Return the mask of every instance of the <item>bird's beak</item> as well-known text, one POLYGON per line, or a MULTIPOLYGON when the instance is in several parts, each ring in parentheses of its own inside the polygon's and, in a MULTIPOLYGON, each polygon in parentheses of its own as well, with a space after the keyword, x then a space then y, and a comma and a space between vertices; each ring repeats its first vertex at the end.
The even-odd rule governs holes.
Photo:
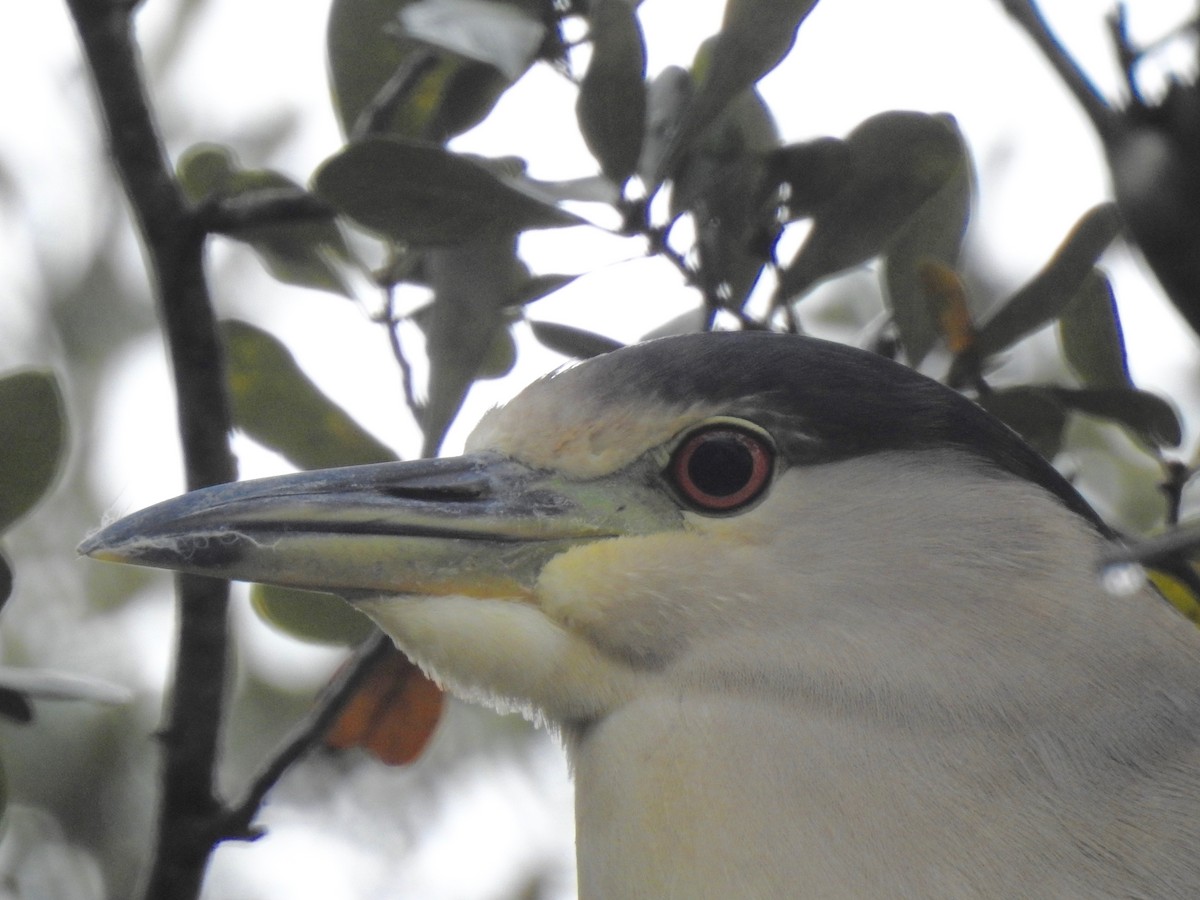
POLYGON ((679 514, 644 485, 618 478, 573 482, 555 473, 532 469, 493 452, 454 458, 361 466, 295 474, 211 487, 160 503, 113 523, 81 543, 80 552, 100 560, 130 563, 233 579, 308 588, 349 596, 396 594, 528 597, 545 562, 571 546, 614 536, 662 529, 665 517, 679 514))

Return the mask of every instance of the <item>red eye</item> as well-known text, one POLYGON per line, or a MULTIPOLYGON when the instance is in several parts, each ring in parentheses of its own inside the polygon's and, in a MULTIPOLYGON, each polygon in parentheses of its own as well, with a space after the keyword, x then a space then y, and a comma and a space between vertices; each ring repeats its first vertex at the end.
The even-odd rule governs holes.
POLYGON ((773 471, 774 450, 766 438, 753 432, 725 425, 713 425, 692 434, 680 445, 673 456, 668 470, 676 488, 683 498, 700 511, 732 512, 756 499, 768 485, 773 471))

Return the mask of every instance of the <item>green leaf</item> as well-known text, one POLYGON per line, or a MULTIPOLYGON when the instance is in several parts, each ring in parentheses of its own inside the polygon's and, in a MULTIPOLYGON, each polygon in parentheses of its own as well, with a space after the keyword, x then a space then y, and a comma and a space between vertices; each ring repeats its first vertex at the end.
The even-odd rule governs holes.
POLYGON ((373 138, 354 143, 324 162, 313 178, 317 194, 365 227, 407 244, 434 246, 460 243, 484 232, 516 233, 528 229, 581 225, 587 222, 508 180, 503 180, 477 161, 434 145, 397 139, 373 138))
MULTIPOLYGON (((699 138, 677 172, 671 198, 670 211, 673 219, 685 211, 695 211, 699 201, 706 196, 721 192, 721 175, 734 167, 750 167, 762 178, 769 170, 768 165, 772 153, 779 145, 779 131, 773 116, 758 92, 752 89, 735 99, 724 112, 699 138)), ((761 185, 755 184, 751 193, 757 197, 761 192, 761 185)))
POLYGON ((227 352, 227 377, 235 425, 258 442, 279 453, 300 469, 310 469, 388 461, 395 459, 393 452, 365 430, 327 396, 302 372, 290 351, 272 335, 244 322, 226 319, 220 325, 227 352))
POLYGON ((991 393, 980 398, 980 404, 1019 433, 1047 458, 1052 458, 1061 449, 1063 429, 1068 412, 1077 412, 1112 421, 1124 427, 1138 440, 1155 447, 1179 445, 1182 437, 1182 429, 1176 413, 1169 403, 1153 394, 1131 388, 1075 389, 1050 386, 1024 386, 991 393))
POLYGON ((622 344, 614 339, 572 326, 557 323, 531 320, 529 324, 536 338, 547 348, 566 356, 578 359, 587 359, 607 353, 620 348, 622 344))
POLYGON ((480 362, 476 376, 476 380, 484 380, 502 378, 509 374, 515 365, 517 353, 516 343, 510 328, 505 327, 498 330, 494 335, 480 362))
MULTIPOLYGON (((437 61, 431 51, 412 41, 399 41, 387 31, 400 10, 417 0, 332 0, 327 28, 327 51, 334 106, 345 135, 355 134, 355 123, 394 75, 406 71, 419 74, 418 61, 422 54, 437 61)), ((424 123, 418 115, 405 116, 407 109, 398 110, 388 123, 401 134, 418 135, 424 123)))
POLYGON ((1068 412, 1053 390, 1039 387, 1018 387, 992 392, 980 398, 980 405, 1001 420, 1018 433, 1047 459, 1053 459, 1061 449, 1068 412))
POLYGON ((427 5, 413 0, 333 0, 326 36, 334 106, 345 134, 357 138, 375 134, 393 134, 441 143, 481 122, 513 80, 493 65, 435 47, 406 33, 403 17, 414 7, 427 5))
POLYGON ((53 484, 59 472, 66 445, 66 425, 63 399, 55 375, 46 371, 31 370, 19 372, 0 378, 0 456, 0 534, 31 509, 53 484))
POLYGON ((699 283, 707 298, 718 298, 730 309, 740 309, 757 280, 778 234, 777 193, 767 180, 768 153, 778 147, 779 137, 775 122, 759 93, 751 88, 729 105, 718 119, 711 124, 679 167, 671 200, 671 211, 673 218, 686 209, 695 221, 699 283))
POLYGON ((1165 400, 1151 393, 1127 387, 1074 389, 1060 388, 1049 389, 1064 407, 1079 412, 1110 420, 1122 425, 1135 437, 1153 447, 1178 446, 1182 439, 1182 427, 1175 409, 1165 400))
MULTIPOLYGON (((781 273, 776 302, 781 303, 800 297, 823 278, 861 264, 884 251, 948 184, 961 183, 964 176, 964 148, 959 130, 951 117, 893 110, 866 119, 844 139, 849 155, 849 171, 832 194, 814 206, 811 231, 793 259, 781 273)), ((934 202, 929 216, 943 215, 947 210, 934 202)), ((943 235, 960 227, 956 218, 950 226, 943 226, 943 235)))
POLYGON ((1005 303, 979 328, 977 348, 982 359, 1007 348, 1022 338, 1053 321, 1061 314, 1092 272, 1095 262, 1120 231, 1120 218, 1115 205, 1106 202, 1091 209, 1079 220, 1046 266, 1005 303))
POLYGON ((516 256, 516 239, 513 234, 482 234, 456 246, 429 250, 424 264, 427 280, 434 293, 433 303, 414 319, 425 334, 430 367, 428 399, 421 418, 425 439, 423 455, 434 456, 449 426, 457 414, 473 381, 482 375, 501 374, 508 362, 508 326, 511 316, 506 310, 527 278, 527 270, 516 256))
POLYGON ((674 317, 655 327, 641 336, 640 341, 646 341, 668 336, 697 333, 704 331, 709 317, 709 311, 703 306, 698 306, 674 317))
MULTIPOLYGON (((354 264, 351 252, 334 216, 252 226, 228 233, 230 237, 244 241, 254 250, 270 273, 278 280, 288 284, 328 291, 352 298, 354 293, 345 275, 354 264)), ((303 187, 282 174, 271 170, 246 170, 239 167, 231 151, 219 145, 201 144, 192 147, 181 157, 177 168, 181 184, 190 200, 197 204, 213 200, 234 200, 262 195, 273 195, 282 190, 303 194, 303 187)))
POLYGON ((661 162, 655 184, 673 175, 673 168, 710 123, 720 116, 729 104, 782 61, 793 46, 799 26, 816 4, 816 0, 728 0, 721 30, 712 47, 709 59, 696 81, 698 88, 684 112, 668 151, 661 162))
POLYGON ((598 203, 615 206, 620 202, 622 195, 612 181, 600 174, 596 174, 555 181, 542 181, 522 175, 517 183, 546 201, 557 203, 564 201, 574 201, 586 203, 598 203))
POLYGON ((351 646, 357 645, 374 631, 374 626, 370 620, 343 600, 331 594, 271 585, 253 584, 250 593, 252 607, 262 620, 287 635, 311 643, 351 646))
POLYGON ((1085 386, 1095 388, 1121 388, 1131 384, 1122 329, 1111 285, 1103 272, 1094 268, 1069 303, 1059 318, 1058 329, 1065 357, 1085 386))
POLYGON ((688 71, 678 66, 667 66, 651 81, 646 89, 646 105, 644 134, 637 172, 646 185, 652 184, 668 153, 685 109, 693 93, 692 77, 688 71))
POLYGON ((886 299, 910 364, 918 366, 935 344, 940 334, 938 323, 930 316, 927 296, 922 286, 921 272, 925 266, 935 262, 952 270, 956 267, 963 239, 970 217, 974 185, 974 173, 970 154, 960 130, 953 118, 945 117, 941 120, 951 129, 955 138, 955 161, 949 164, 948 174, 941 186, 924 201, 890 239, 883 257, 883 279, 886 299))
POLYGON ((605 175, 618 185, 624 184, 635 170, 641 150, 646 112, 645 68, 646 52, 642 33, 635 9, 627 0, 593 0, 588 15, 593 52, 578 95, 577 114, 582 135, 605 175))
POLYGON ((549 296, 564 287, 574 282, 580 276, 556 273, 549 273, 531 277, 518 286, 512 300, 514 305, 527 305, 549 296))
POLYGON ((851 150, 845 141, 829 136, 808 141, 793 143, 780 147, 771 153, 768 160, 768 172, 771 182, 787 186, 787 208, 791 219, 810 217, 840 189, 851 173, 853 162, 851 150))

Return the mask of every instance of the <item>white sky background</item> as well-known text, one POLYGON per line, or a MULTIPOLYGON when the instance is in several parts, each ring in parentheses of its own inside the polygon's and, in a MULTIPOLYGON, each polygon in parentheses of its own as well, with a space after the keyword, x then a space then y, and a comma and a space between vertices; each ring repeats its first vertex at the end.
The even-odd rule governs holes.
MULTIPOLYGON (((1007 267, 997 275, 1014 287, 1043 264, 1081 212, 1109 195, 1100 149, 1084 117, 1026 38, 1012 27, 994 0, 823 0, 802 28, 795 52, 761 87, 787 141, 845 133, 870 114, 895 107, 955 113, 977 158, 981 187, 969 244, 1007 267)), ((0 369, 42 361, 21 355, 31 334, 40 263, 66 272, 78 267, 102 224, 85 214, 98 172, 92 127, 75 102, 85 95, 75 39, 60 1, 41 0, 0 7, 0 106, 9 127, 0 131, 0 157, 11 166, 0 186, 20 196, 24 215, 3 223, 6 237, 0 256, 0 369)), ((440 814, 434 838, 423 842, 415 881, 396 882, 399 873, 352 854, 353 832, 331 838, 324 826, 283 811, 271 837, 256 845, 219 854, 210 896, 321 898, 327 900, 398 896, 488 897, 487 884, 501 884, 513 855, 569 852, 562 819, 568 806, 561 763, 537 772, 500 773, 492 780, 464 776, 464 801, 440 814), (522 842, 546 840, 551 850, 521 851, 522 842), (552 800, 539 806, 539 784, 552 800)), ((240 135, 268 133, 292 116, 300 122, 296 133, 271 160, 242 156, 243 164, 281 168, 301 181, 341 143, 327 99, 324 63, 325 2, 212 0, 165 84, 154 86, 166 132, 239 145, 240 135)), ((382 334, 356 306, 329 295, 278 286, 244 252, 221 245, 211 255, 218 282, 220 312, 264 324, 283 338, 315 380, 381 438, 411 457, 420 443, 402 408, 397 374, 382 334)), ((639 244, 579 229, 530 236, 523 248, 534 271, 582 271, 613 263, 529 310, 531 317, 573 323, 629 341, 699 302, 669 265, 652 262, 615 263, 639 256, 639 244)), ((182 482, 162 346, 155 339, 131 351, 113 390, 106 434, 97 435, 95 476, 120 513, 179 492, 182 482)), ((485 126, 455 143, 457 148, 524 156, 535 178, 570 178, 595 171, 574 128, 574 91, 544 65, 529 76, 485 126)), ((1141 386, 1179 395, 1182 380, 1195 381, 1196 342, 1127 252, 1117 249, 1105 257, 1121 303, 1133 372, 1141 386)), ((669 63, 687 64, 697 44, 718 28, 723 4, 714 0, 646 0, 641 11, 653 73, 669 63)), ((1108 0, 1044 0, 1042 7, 1069 49, 1111 97, 1120 84, 1103 25, 1108 0)), ((481 412, 560 360, 527 340, 515 374, 477 389, 447 444, 453 452, 481 412)), ((1193 12, 1193 0, 1132 0, 1135 38, 1153 39, 1193 12)), ((249 640, 288 677, 314 667, 314 655, 254 630, 249 640)), ((280 461, 241 440, 238 447, 246 477, 277 472, 280 461)), ((149 0, 140 26, 153 48, 168 0, 149 0)), ((160 677, 166 662, 159 650, 149 679, 160 677)), ((135 267, 137 248, 131 239, 125 246, 135 267)))

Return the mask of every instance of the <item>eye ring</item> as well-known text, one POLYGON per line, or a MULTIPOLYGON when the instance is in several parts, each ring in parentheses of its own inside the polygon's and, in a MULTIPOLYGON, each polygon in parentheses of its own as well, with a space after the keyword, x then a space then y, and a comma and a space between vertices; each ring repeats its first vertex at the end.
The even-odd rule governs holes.
POLYGON ((768 436, 762 431, 742 423, 715 422, 693 431, 679 443, 671 458, 667 473, 678 495, 696 511, 714 514, 729 514, 744 508, 760 498, 774 475, 775 449, 768 436))

